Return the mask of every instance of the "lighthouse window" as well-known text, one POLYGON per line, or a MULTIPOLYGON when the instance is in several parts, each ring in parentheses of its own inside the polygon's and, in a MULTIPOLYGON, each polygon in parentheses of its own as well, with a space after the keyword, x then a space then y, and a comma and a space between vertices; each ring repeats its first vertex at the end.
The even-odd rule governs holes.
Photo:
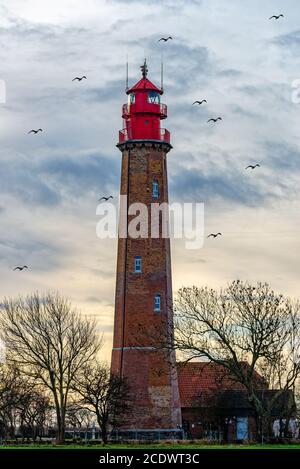
POLYGON ((161 311, 161 296, 162 295, 159 294, 155 295, 154 300, 154 311, 158 312, 161 311))
POLYGON ((154 91, 149 91, 148 96, 148 102, 152 104, 159 104, 160 102, 160 97, 159 93, 158 93, 154 91))
POLYGON ((159 185, 157 180, 154 180, 152 186, 152 197, 154 198, 158 198, 159 196, 159 185))
POLYGON ((130 104, 134 104, 135 102, 135 93, 131 93, 129 96, 129 102, 130 104))
POLYGON ((135 273, 141 273, 142 271, 142 263, 141 256, 136 256, 135 259, 135 273))

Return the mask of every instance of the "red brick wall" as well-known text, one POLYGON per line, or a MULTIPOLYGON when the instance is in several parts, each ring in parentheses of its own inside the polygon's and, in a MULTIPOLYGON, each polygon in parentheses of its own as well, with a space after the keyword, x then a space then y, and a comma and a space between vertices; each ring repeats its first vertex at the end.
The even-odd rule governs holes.
MULTIPOLYGON (((170 239, 151 239, 150 233, 147 238, 129 239, 119 239, 118 246, 115 310, 114 337, 112 360, 112 372, 126 377, 131 388, 134 398, 134 410, 129 417, 126 427, 144 429, 175 428, 181 424, 181 419, 177 375, 175 368, 175 354, 171 359, 171 363, 161 351, 155 350, 136 349, 122 350, 122 347, 158 347, 158 339, 155 332, 171 332, 172 324, 172 309, 170 305, 172 297, 170 239), (142 256, 142 273, 134 273, 134 256, 142 256), (154 311, 154 294, 161 294, 161 313, 154 311)), ((151 226, 150 203, 168 202, 166 154, 169 148, 167 144, 146 143, 142 144, 125 144, 122 149, 121 195, 127 195, 129 205, 137 202, 147 204, 149 214, 148 221, 151 226), (158 180, 160 198, 152 199, 152 180, 158 180)), ((120 212, 120 217, 126 215, 120 212)), ((133 217, 129 215, 129 222, 133 217)))

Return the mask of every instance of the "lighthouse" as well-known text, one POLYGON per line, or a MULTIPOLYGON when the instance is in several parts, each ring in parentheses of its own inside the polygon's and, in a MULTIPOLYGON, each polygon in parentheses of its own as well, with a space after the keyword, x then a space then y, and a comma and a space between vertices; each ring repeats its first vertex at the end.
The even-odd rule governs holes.
POLYGON ((121 184, 120 195, 127 202, 120 205, 120 219, 125 220, 127 229, 125 236, 119 234, 116 281, 114 331, 111 369, 113 374, 126 379, 131 393, 131 405, 130 414, 125 416, 121 426, 118 430, 125 437, 146 438, 149 433, 160 438, 180 437, 181 431, 181 414, 175 356, 175 352, 167 356, 161 348, 158 339, 149 331, 157 331, 170 338, 173 332, 172 285, 170 243, 169 237, 163 236, 160 226, 158 236, 153 237, 150 231, 140 236, 130 236, 128 229, 132 216, 130 209, 134 204, 142 204, 147 210, 148 226, 151 226, 151 207, 155 204, 168 204, 167 155, 171 148, 169 131, 161 127, 161 121, 167 119, 167 106, 160 101, 164 90, 156 86, 149 80, 146 60, 141 68, 142 77, 135 85, 126 90, 128 101, 122 108, 123 128, 119 133, 119 141, 117 145, 122 154, 121 184))

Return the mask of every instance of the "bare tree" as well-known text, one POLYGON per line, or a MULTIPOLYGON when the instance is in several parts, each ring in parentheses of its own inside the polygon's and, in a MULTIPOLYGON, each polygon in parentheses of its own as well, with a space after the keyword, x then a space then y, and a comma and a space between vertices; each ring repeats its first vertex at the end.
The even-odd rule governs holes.
POLYGON ((68 405, 66 415, 67 415, 66 419, 67 425, 70 429, 70 430, 74 432, 74 438, 76 433, 77 432, 83 432, 87 433, 87 431, 91 430, 93 424, 93 420, 95 417, 94 413, 89 409, 80 405, 77 401, 73 399, 68 405))
POLYGON ((1 437, 7 438, 8 437, 12 438, 20 433, 24 438, 36 440, 38 436, 42 436, 46 424, 53 409, 51 405, 49 396, 34 381, 23 375, 14 364, 2 364, 0 367, 0 419, 1 437))
POLYGON ((30 385, 23 376, 23 386, 18 399, 17 410, 19 417, 20 427, 20 431, 23 437, 28 439, 31 438, 34 442, 39 436, 40 440, 43 435, 45 428, 53 409, 49 396, 41 388, 41 386, 37 386, 33 383, 30 385))
POLYGON ((14 437, 17 423, 16 424, 17 416, 17 407, 20 403, 20 394, 22 387, 22 382, 20 378, 20 374, 16 367, 11 367, 4 363, 0 365, 0 437, 5 439, 14 437))
POLYGON ((1 335, 9 353, 9 360, 17 366, 23 374, 29 376, 42 385, 51 392, 56 412, 57 426, 57 442, 64 442, 66 410, 71 386, 78 373, 88 362, 94 358, 100 346, 95 323, 81 316, 77 311, 73 309, 68 301, 57 294, 49 294, 41 296, 37 293, 23 299, 11 300, 7 299, 3 301, 0 321, 1 335))
POLYGON ((124 415, 130 408, 130 390, 125 380, 117 376, 111 376, 109 368, 105 365, 99 363, 94 365, 88 365, 82 369, 75 382, 74 386, 74 390, 80 397, 77 405, 89 408, 96 415, 97 421, 101 431, 103 443, 106 444, 108 440, 108 431, 110 426, 113 427, 121 423, 124 415))
MULTIPOLYGON (((277 294, 265 283, 250 284, 239 281, 235 281, 224 290, 218 291, 212 289, 192 287, 179 290, 176 302, 174 323, 175 334, 168 346, 169 349, 177 349, 185 360, 198 359, 210 360, 223 366, 235 381, 243 385, 247 391, 248 397, 261 421, 262 432, 269 430, 272 411, 295 387, 300 373, 300 304, 277 294), (267 387, 274 390, 268 396, 263 391, 267 387)), ((295 400, 290 399, 290 407, 284 412, 291 412, 295 400)))

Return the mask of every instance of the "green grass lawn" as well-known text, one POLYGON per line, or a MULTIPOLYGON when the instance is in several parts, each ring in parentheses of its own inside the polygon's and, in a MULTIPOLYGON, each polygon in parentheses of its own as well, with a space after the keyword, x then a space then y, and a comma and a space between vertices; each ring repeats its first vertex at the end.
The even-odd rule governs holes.
POLYGON ((106 450, 131 449, 139 449, 148 450, 152 449, 161 450, 168 449, 178 450, 195 449, 199 450, 214 449, 227 449, 231 450, 240 449, 252 449, 256 450, 271 449, 296 449, 300 450, 300 444, 287 444, 261 445, 257 444, 249 445, 240 445, 236 444, 228 445, 217 445, 213 444, 209 445, 201 444, 148 444, 150 445, 142 444, 119 444, 102 446, 104 445, 94 445, 90 446, 84 445, 59 445, 59 446, 48 444, 50 445, 27 445, 6 445, 0 446, 0 450, 14 450, 18 449, 41 450, 48 449, 58 450, 62 449, 81 450, 106 450))

